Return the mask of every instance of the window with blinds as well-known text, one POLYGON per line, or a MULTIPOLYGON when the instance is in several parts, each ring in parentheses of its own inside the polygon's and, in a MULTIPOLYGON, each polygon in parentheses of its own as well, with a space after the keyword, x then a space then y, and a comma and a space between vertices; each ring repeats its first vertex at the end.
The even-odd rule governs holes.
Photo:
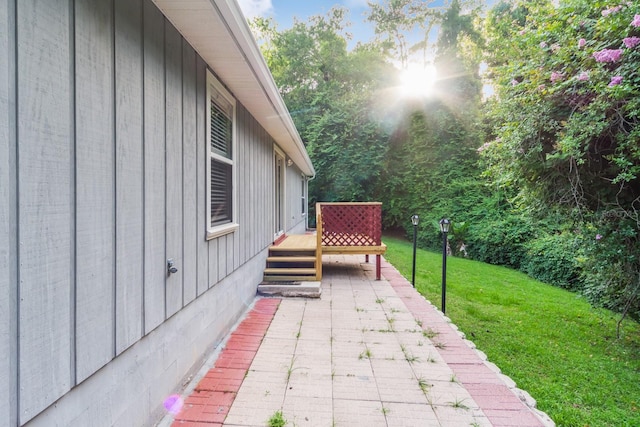
POLYGON ((207 126, 208 150, 209 154, 208 171, 208 237, 211 238, 234 231, 237 226, 234 222, 234 204, 236 200, 235 190, 234 131, 235 109, 235 101, 225 88, 214 78, 212 74, 208 72, 207 77, 208 94, 207 117, 208 121, 207 126))

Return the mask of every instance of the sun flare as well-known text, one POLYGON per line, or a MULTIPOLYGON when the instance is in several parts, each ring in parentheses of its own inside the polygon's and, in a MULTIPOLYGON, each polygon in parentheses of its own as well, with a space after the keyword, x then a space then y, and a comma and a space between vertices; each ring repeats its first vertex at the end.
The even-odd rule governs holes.
POLYGON ((414 97, 423 97, 431 95, 437 76, 437 72, 435 66, 431 65, 424 66, 410 65, 407 69, 403 70, 400 76, 400 84, 403 95, 414 97))

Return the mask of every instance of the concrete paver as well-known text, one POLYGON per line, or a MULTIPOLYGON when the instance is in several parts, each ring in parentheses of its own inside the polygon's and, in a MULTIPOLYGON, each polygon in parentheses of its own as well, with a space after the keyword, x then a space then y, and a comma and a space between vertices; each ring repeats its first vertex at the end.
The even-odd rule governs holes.
POLYGON ((451 325, 450 321, 416 292, 389 263, 383 262, 383 280, 375 281, 374 264, 362 263, 361 256, 326 256, 321 299, 260 299, 253 310, 231 335, 212 369, 191 388, 181 411, 166 418, 163 425, 266 426, 270 417, 280 410, 290 426, 533 426, 554 425, 549 419, 523 403, 513 391, 514 383, 500 375, 498 369, 451 325))

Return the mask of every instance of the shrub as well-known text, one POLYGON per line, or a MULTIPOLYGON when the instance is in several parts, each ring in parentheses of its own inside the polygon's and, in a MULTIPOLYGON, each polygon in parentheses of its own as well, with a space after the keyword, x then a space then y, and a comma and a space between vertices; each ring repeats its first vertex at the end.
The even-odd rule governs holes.
POLYGON ((592 304, 625 313, 637 320, 640 319, 640 258, 636 255, 640 253, 640 243, 637 230, 633 221, 622 221, 618 223, 611 223, 603 222, 597 227, 593 226, 585 232, 584 256, 580 259, 582 272, 581 279, 584 284, 583 294, 592 304))
POLYGON ((520 268, 527 253, 526 243, 533 235, 533 227, 530 219, 520 215, 503 213, 502 216, 470 224, 468 233, 467 248, 470 257, 477 260, 497 265, 503 265, 515 268, 520 268))
POLYGON ((558 234, 546 234, 530 241, 525 245, 527 252, 521 269, 530 276, 543 282, 567 289, 576 290, 580 287, 579 277, 580 269, 578 258, 582 251, 580 234, 566 232, 558 234))

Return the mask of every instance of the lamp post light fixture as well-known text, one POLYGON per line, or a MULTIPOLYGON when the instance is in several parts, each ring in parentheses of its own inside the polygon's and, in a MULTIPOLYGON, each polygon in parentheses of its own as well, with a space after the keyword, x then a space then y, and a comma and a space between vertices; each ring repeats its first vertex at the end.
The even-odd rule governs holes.
POLYGON ((442 233, 443 237, 442 260, 442 288, 441 305, 441 309, 444 315, 446 312, 446 273, 447 251, 447 234, 449 231, 450 225, 450 221, 444 218, 439 221, 440 229, 442 233))
POLYGON ((412 285, 415 289, 415 281, 416 261, 416 257, 417 235, 417 227, 419 223, 419 216, 415 213, 411 218, 411 219, 413 226, 413 257, 412 280, 412 285))

